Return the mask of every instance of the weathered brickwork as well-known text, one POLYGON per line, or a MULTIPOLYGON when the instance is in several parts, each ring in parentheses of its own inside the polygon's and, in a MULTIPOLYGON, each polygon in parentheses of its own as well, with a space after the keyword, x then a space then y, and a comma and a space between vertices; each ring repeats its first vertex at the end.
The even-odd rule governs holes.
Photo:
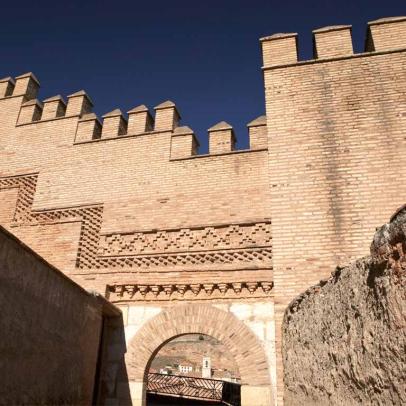
MULTIPOLYGON (((258 405, 261 392, 266 405, 283 402, 280 348, 282 313, 294 296, 330 273, 334 266, 367 253, 370 233, 402 203, 402 192, 406 191, 399 176, 406 168, 405 155, 406 103, 405 18, 378 20, 369 24, 365 53, 353 55, 350 26, 328 27, 314 31, 316 60, 297 62, 297 34, 278 34, 262 39, 266 105, 266 114, 248 123, 250 150, 235 151, 235 135, 231 125, 223 121, 209 128, 209 154, 197 155, 198 142, 191 128, 184 125, 177 107, 171 100, 157 105, 153 114, 142 104, 124 115, 118 108, 103 115, 102 122, 92 111, 92 101, 83 90, 67 96, 67 102, 59 95, 42 101, 36 100, 40 82, 31 74, 0 80, 0 223, 84 287, 98 291, 131 314, 156 308, 141 324, 127 326, 125 339, 129 348, 146 336, 137 334, 144 324, 151 322, 143 331, 149 331, 161 318, 176 317, 183 333, 212 333, 217 339, 228 339, 212 329, 220 328, 214 319, 201 323, 203 313, 217 317, 214 308, 224 307, 224 318, 236 334, 234 355, 242 362, 253 363, 244 341, 253 334, 266 355, 266 368, 250 371, 243 406, 258 405), (271 310, 267 316, 254 313, 246 318, 244 305, 253 310, 259 302, 271 310), (244 319, 244 326, 235 322, 231 314, 244 319), (192 304, 189 316, 182 310, 192 304), (271 391, 263 392, 265 384, 270 385, 271 391)), ((160 342, 157 337, 139 365, 127 363, 127 376, 133 376, 137 367, 137 380, 130 385, 134 405, 142 405, 146 389, 138 370, 145 368, 160 342)), ((117 400, 119 378, 115 361, 103 374, 106 384, 103 392, 106 403, 117 400)), ((168 324, 169 333, 157 336, 166 340, 176 331, 168 324)))

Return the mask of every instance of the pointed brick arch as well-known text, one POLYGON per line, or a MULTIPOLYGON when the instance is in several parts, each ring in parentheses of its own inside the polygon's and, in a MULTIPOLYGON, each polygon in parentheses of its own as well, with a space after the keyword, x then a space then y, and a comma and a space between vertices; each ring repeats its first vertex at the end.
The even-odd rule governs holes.
POLYGON ((162 346, 175 337, 185 334, 198 333, 208 335, 215 338, 225 345, 234 359, 240 372, 242 385, 259 386, 270 386, 270 377, 267 357, 264 349, 254 333, 241 321, 232 314, 216 308, 210 305, 194 304, 176 306, 163 311, 143 326, 130 343, 127 355, 127 365, 129 369, 129 380, 145 383, 146 373, 152 360, 162 346))

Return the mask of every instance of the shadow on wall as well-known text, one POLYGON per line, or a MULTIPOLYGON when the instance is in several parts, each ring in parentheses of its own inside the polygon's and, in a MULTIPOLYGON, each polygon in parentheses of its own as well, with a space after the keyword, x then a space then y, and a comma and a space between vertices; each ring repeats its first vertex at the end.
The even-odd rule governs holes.
POLYGON ((119 404, 131 405, 128 381, 123 361, 125 349, 123 322, 120 310, 99 295, 89 293, 43 259, 0 225, 0 405, 80 405, 101 404, 97 401, 102 398, 115 398, 118 393, 123 401, 119 404), (121 384, 115 385, 117 379, 121 384))
POLYGON ((132 404, 129 385, 129 381, 124 357, 127 350, 126 346, 124 326, 122 315, 103 319, 103 326, 102 335, 99 352, 94 392, 94 405, 101 405, 118 404, 121 406, 131 406, 132 404))

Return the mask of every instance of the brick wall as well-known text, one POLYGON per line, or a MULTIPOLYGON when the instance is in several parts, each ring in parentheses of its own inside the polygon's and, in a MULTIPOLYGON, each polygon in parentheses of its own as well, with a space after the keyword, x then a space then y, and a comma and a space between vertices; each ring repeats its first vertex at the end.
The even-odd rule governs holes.
MULTIPOLYGON (((2 223, 58 267, 74 276, 85 286, 98 289, 104 293, 107 283, 118 278, 109 271, 110 265, 95 265, 88 261, 84 265, 86 272, 78 271, 75 262, 77 249, 84 250, 81 241, 83 234, 89 235, 89 244, 97 251, 99 241, 112 234, 133 233, 149 235, 162 229, 162 233, 171 234, 169 230, 219 226, 246 223, 251 224, 269 222, 269 206, 267 202, 267 155, 264 122, 255 127, 255 144, 251 150, 231 151, 231 147, 202 156, 195 156, 196 144, 192 129, 185 127, 176 127, 179 114, 173 103, 167 102, 156 107, 155 128, 151 130, 151 118, 144 108, 136 108, 129 112, 133 127, 146 129, 141 133, 128 131, 120 136, 122 130, 116 125, 116 136, 111 132, 113 127, 106 120, 117 119, 115 114, 105 114, 103 127, 108 126, 109 134, 101 137, 95 136, 94 127, 81 128, 83 108, 88 113, 90 102, 85 92, 78 92, 68 97, 66 115, 20 123, 21 111, 33 106, 26 101, 28 95, 12 95, 0 100, 0 137, 1 155, 7 158, 0 161, 0 197, 3 203, 0 210, 2 223), (93 213, 89 213, 89 226, 83 231, 84 207, 99 207, 97 222, 92 221, 93 213), (14 205, 22 205, 25 217, 15 220, 13 210, 14 205), (26 188, 21 203, 16 189, 26 188), (134 124, 136 120, 144 122, 144 126, 134 124), (82 135, 79 143, 76 137, 80 130, 82 135), (34 236, 41 232, 41 240, 34 236), (85 281, 89 277, 93 282, 85 281)), ((96 127, 100 125, 94 115, 85 114, 86 123, 92 122, 96 127)), ((243 268, 252 268, 250 261, 237 260, 243 268)), ((60 98, 51 98, 43 104, 59 102, 60 98)), ((202 267, 219 261, 203 261, 202 267)), ((216 250, 214 243, 205 249, 216 250)), ((169 267, 163 263, 161 267, 164 271, 169 267)), ((233 247, 231 242, 225 249, 233 247)))
MULTIPOLYGON (((6 83, 7 95, 0 100, 0 154, 7 159, 0 160, 0 220, 4 226, 84 287, 105 294, 112 302, 128 304, 130 314, 140 306, 161 306, 169 308, 192 302, 247 306, 266 303, 271 310, 263 326, 252 315, 249 327, 252 334, 258 336, 265 355, 257 362, 265 365, 264 374, 273 387, 260 387, 258 391, 274 396, 275 368, 272 295, 271 242, 271 226, 269 218, 266 121, 263 116, 250 122, 248 131, 251 138, 250 150, 234 151, 235 135, 231 126, 222 121, 209 129, 210 153, 205 155, 196 155, 197 142, 192 129, 179 123, 180 115, 175 105, 170 101, 159 104, 153 116, 144 105, 128 111, 128 119, 118 110, 105 114, 102 123, 91 111, 92 101, 83 90, 69 96, 66 104, 61 96, 48 98, 42 103, 35 98, 39 80, 29 74, 17 78, 13 93, 13 81, 7 78, 0 83, 6 83), (16 87, 22 94, 16 94, 16 87)), ((133 373, 134 366, 128 365, 123 378, 121 371, 122 346, 117 350, 114 338, 103 346, 107 363, 102 367, 99 397, 107 402, 115 397, 115 391, 124 386, 124 397, 127 398, 128 374, 133 373)), ((134 338, 134 326, 130 326, 125 337, 129 346, 134 338)), ((133 405, 146 394, 132 390, 133 405)))
MULTIPOLYGON (((285 307, 295 296, 331 273, 335 266, 368 254, 370 240, 376 227, 387 221, 393 211, 404 202, 406 187, 399 179, 406 169, 406 38, 406 19, 389 19, 371 23, 368 43, 374 42, 374 51, 353 55, 349 26, 329 27, 314 31, 316 60, 297 62, 296 41, 292 41, 294 34, 264 38, 264 72, 269 152, 270 202, 273 232, 273 260, 274 274, 278 356, 281 344, 280 325, 285 307), (388 33, 397 39, 393 44, 385 39, 388 33), (276 49, 278 53, 271 54, 269 49, 276 49)), ((278 358, 279 383, 278 394, 282 399, 282 362, 278 358)))

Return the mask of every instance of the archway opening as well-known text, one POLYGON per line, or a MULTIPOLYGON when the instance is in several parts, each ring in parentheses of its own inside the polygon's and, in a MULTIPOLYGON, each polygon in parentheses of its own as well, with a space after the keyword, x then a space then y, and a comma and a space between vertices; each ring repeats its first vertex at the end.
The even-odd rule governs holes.
POLYGON ((273 404, 268 359, 264 347, 252 330, 232 313, 208 304, 195 304, 189 303, 185 305, 175 305, 162 311, 150 320, 139 329, 129 345, 126 360, 132 402, 134 406, 145 406, 148 378, 148 372, 152 361, 161 348, 167 343, 177 337, 189 334, 205 334, 215 338, 224 344, 236 363, 241 377, 241 406, 269 406, 273 404))
POLYGON ((223 405, 240 406, 240 390, 241 378, 237 364, 225 345, 215 338, 205 334, 184 334, 171 339, 164 343, 155 353, 148 365, 147 371, 147 406, 163 406, 169 405, 196 406, 223 405))

